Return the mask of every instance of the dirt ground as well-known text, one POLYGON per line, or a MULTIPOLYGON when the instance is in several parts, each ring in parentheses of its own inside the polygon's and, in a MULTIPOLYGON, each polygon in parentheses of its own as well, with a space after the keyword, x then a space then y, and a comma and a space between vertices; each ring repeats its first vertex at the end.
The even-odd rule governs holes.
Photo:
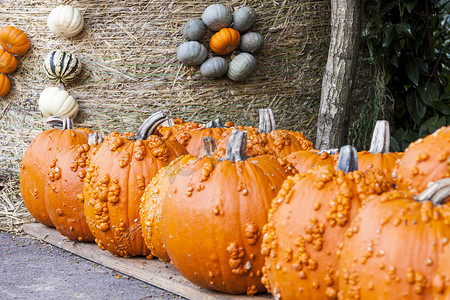
POLYGON ((0 231, 0 288, 2 300, 19 299, 101 299, 185 299, 181 297, 89 261, 27 235, 18 236, 0 231))

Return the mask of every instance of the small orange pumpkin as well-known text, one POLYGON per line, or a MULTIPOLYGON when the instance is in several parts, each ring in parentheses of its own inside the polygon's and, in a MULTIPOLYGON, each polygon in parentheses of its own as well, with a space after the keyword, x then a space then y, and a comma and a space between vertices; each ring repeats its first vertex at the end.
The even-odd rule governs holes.
POLYGON ((5 75, 4 74, 0 74, 0 97, 2 97, 6 95, 9 92, 10 88, 10 82, 9 78, 5 75))
POLYGON ((2 49, 0 49, 0 72, 3 73, 10 73, 14 72, 17 68, 18 63, 16 58, 14 56, 7 52, 2 49))
POLYGON ((27 52, 30 47, 30 42, 26 34, 21 30, 13 26, 8 26, 0 29, 0 46, 6 51, 12 54, 23 55, 27 52))
POLYGON ((222 28, 219 32, 215 33, 211 38, 210 43, 210 47, 213 52, 219 55, 224 55, 232 52, 239 46, 240 42, 240 35, 238 31, 234 29, 230 28, 222 28))

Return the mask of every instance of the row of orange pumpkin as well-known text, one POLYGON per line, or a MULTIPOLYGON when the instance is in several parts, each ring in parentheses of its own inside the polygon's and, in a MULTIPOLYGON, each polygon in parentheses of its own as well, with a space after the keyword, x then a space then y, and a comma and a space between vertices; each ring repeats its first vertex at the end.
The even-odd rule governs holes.
POLYGON ((23 55, 29 50, 30 46, 30 42, 26 34, 21 30, 12 26, 6 26, 0 30, 0 97, 4 96, 9 92, 10 88, 10 81, 6 74, 14 72, 17 68, 18 64, 17 55, 23 55))
MULTIPOLYGON (((338 155, 317 152, 301 133, 284 130, 274 130, 274 120, 270 110, 260 110, 260 128, 236 126, 215 121, 206 126, 179 120, 167 127, 157 125, 167 119, 164 113, 158 112, 145 121, 136 133, 111 133, 99 144, 98 134, 86 129, 70 130, 70 121, 63 122, 56 117, 49 120, 63 125, 64 130, 50 129, 37 136, 26 151, 21 166, 21 193, 30 212, 40 223, 55 227, 68 238, 81 241, 96 241, 99 247, 119 256, 151 255, 171 263, 187 278, 199 286, 233 294, 265 292, 266 288, 277 298, 290 299, 326 299, 359 297, 363 299, 386 299, 397 283, 408 299, 436 293, 446 295, 450 275, 439 269, 448 238, 450 213, 446 205, 420 203, 412 199, 423 191, 429 182, 450 176, 449 162, 450 128, 444 128, 432 135, 411 145, 405 153, 383 153, 383 146, 358 153, 351 147, 338 155), (400 250, 404 243, 410 245, 412 256, 407 256, 400 250), (339 261, 345 262, 339 272, 339 261), (382 283, 377 276, 385 276, 382 283), (89 135, 94 140, 87 144, 89 135), (427 245, 421 241, 426 236, 427 245)), ((386 145, 388 130, 386 123, 380 122, 372 145, 386 145)))

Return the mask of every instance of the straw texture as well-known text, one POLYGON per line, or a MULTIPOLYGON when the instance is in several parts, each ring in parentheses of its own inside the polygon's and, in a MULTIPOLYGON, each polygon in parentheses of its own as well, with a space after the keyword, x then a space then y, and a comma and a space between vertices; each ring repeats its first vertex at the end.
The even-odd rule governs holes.
MULTIPOLYGON (((48 86, 58 86, 45 76, 42 66, 44 58, 51 50, 62 50, 72 52, 80 58, 83 64, 83 71, 78 79, 65 85, 66 90, 77 99, 80 109, 74 126, 91 128, 105 135, 113 131, 135 131, 146 117, 157 110, 169 109, 173 116, 192 121, 205 122, 217 117, 237 124, 257 126, 258 108, 273 108, 278 127, 302 131, 309 139, 314 140, 317 113, 320 100, 320 89, 328 49, 330 25, 330 1, 298 0, 273 1, 249 0, 233 1, 107 0, 52 1, 46 0, 2 0, 0 7, 0 27, 12 25, 22 29, 28 36, 31 42, 31 49, 19 59, 18 70, 9 76, 12 84, 10 94, 0 99, 0 166, 2 174, 12 174, 16 179, 23 153, 34 136, 45 128, 37 103, 41 91, 48 86), (255 55, 258 69, 245 81, 234 82, 225 77, 218 79, 207 79, 200 74, 199 67, 181 67, 176 57, 177 46, 184 42, 181 31, 188 20, 201 17, 203 11, 208 5, 221 2, 234 10, 244 5, 254 8, 258 15, 256 23, 251 30, 261 34, 265 41, 264 49, 255 55), (46 22, 50 11, 59 4, 70 4, 82 12, 85 24, 80 34, 70 39, 55 36, 48 30, 46 22)), ((212 32, 208 32, 200 42, 207 46, 208 56, 212 55, 208 45, 212 32)), ((224 57, 229 61, 240 51, 224 57)))

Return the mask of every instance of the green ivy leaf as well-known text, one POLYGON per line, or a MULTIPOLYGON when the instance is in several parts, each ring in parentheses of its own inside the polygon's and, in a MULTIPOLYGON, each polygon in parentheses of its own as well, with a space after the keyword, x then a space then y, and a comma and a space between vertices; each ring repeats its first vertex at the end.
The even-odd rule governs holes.
POLYGON ((407 104, 407 108, 410 114, 410 115, 416 124, 420 124, 420 122, 425 115, 426 111, 426 106, 417 95, 414 90, 407 95, 406 100, 407 104))
POLYGON ((379 15, 382 16, 386 14, 395 7, 396 3, 395 2, 391 2, 391 3, 387 5, 382 9, 380 10, 379 15))
POLYGON ((416 86, 418 85, 419 77, 419 69, 417 64, 416 61, 412 60, 409 60, 406 64, 406 72, 408 77, 414 84, 416 86))
POLYGON ((409 13, 411 13, 411 12, 415 7, 415 1, 413 0, 414 1, 409 1, 406 5, 406 7, 409 13))
POLYGON ((434 83, 429 83, 428 86, 422 85, 417 88, 417 90, 421 100, 427 105, 429 106, 433 106, 434 104, 433 103, 439 100, 439 92, 437 88, 434 83))
POLYGON ((390 59, 389 58, 389 62, 393 65, 398 68, 398 56, 396 55, 392 55, 390 59))
POLYGON ((407 33, 409 37, 410 36, 412 35, 411 31, 411 27, 410 24, 403 22, 401 23, 395 24, 396 29, 401 32, 407 33))
POLYGON ((389 25, 386 25, 383 31, 383 35, 382 46, 385 48, 387 48, 390 44, 394 37, 395 36, 394 27, 392 24, 387 24, 389 25))
POLYGON ((444 114, 448 116, 450 115, 450 106, 447 104, 441 101, 438 101, 433 103, 433 107, 437 110, 444 114))

